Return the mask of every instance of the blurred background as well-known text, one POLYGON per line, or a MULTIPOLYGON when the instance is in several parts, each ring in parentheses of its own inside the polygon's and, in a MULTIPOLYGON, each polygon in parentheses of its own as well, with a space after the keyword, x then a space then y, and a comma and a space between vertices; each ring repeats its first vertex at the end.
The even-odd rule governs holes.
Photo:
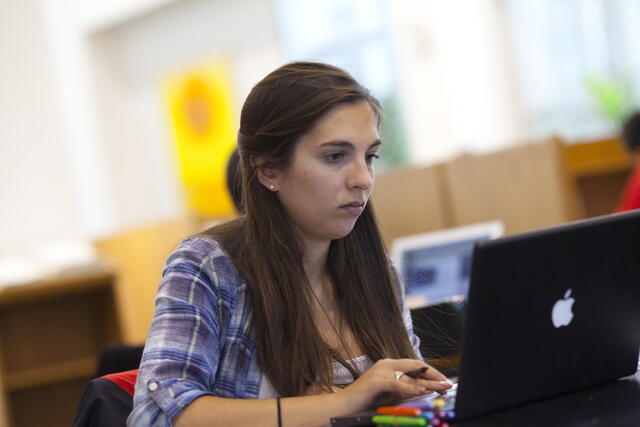
POLYGON ((257 0, 113 0, 109 2, 70 0, 1 0, 0 5, 0 355, 0 425, 41 425, 32 405, 47 406, 47 417, 68 425, 81 392, 105 347, 113 343, 143 344, 153 313, 153 300, 165 258, 181 238, 213 222, 224 221, 236 215, 225 185, 226 164, 235 143, 240 108, 252 85, 286 61, 306 59, 332 63, 349 71, 381 100, 386 116, 374 201, 388 246, 399 237, 498 219, 508 234, 614 211, 633 166, 618 137, 621 124, 640 104, 640 2, 633 0, 257 0))

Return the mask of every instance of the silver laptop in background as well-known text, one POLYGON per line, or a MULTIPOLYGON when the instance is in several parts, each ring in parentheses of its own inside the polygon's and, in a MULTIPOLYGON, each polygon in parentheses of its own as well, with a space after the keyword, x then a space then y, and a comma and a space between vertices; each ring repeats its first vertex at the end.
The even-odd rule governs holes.
POLYGON ((500 221, 486 222, 406 236, 395 239, 392 244, 391 251, 391 258, 403 277, 406 287, 406 297, 409 308, 417 308, 465 297, 468 289, 473 248, 477 242, 502 236, 504 232, 504 224, 500 221))

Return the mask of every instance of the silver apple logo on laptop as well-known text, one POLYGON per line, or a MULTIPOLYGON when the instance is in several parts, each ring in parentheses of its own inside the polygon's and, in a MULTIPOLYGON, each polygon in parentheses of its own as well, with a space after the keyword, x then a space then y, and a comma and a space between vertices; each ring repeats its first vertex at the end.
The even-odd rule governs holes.
POLYGON ((557 328, 569 325, 573 318, 572 307, 575 301, 571 296, 572 289, 568 289, 565 294, 563 299, 558 300, 554 305, 552 311, 552 319, 553 325, 557 328))

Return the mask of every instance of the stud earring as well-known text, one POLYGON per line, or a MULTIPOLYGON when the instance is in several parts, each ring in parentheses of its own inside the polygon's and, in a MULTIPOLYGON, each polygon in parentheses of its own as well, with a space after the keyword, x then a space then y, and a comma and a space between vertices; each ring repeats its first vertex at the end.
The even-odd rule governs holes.
POLYGON ((269 186, 269 188, 271 191, 275 191, 276 189, 275 184, 274 186, 273 184, 269 186))

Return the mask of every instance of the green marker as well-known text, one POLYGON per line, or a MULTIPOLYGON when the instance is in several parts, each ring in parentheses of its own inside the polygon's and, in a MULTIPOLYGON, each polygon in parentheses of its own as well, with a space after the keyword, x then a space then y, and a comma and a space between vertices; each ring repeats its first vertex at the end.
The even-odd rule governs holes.
POLYGON ((372 417, 372 422, 378 424, 396 426, 428 426, 427 422, 424 418, 418 417, 399 416, 385 415, 377 415, 372 417))

